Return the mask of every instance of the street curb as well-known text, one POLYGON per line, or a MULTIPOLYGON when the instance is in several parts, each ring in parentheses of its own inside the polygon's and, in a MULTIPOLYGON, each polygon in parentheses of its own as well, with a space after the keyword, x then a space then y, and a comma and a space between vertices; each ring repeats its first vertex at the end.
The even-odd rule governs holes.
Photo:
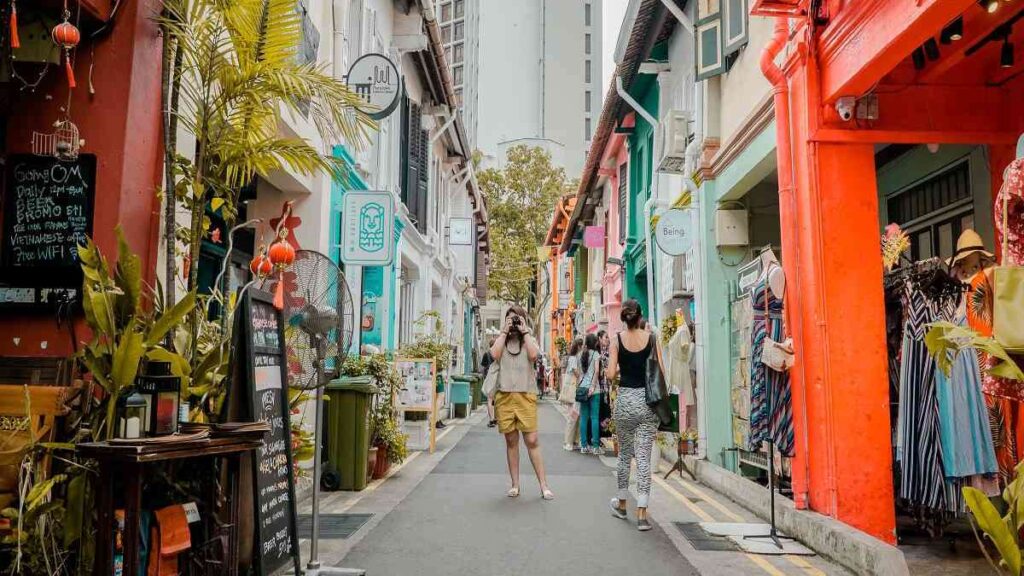
MULTIPOLYGON (((776 522, 780 531, 795 538, 822 556, 837 563, 859 575, 888 576, 909 576, 909 570, 902 551, 841 522, 812 511, 796 509, 793 501, 776 494, 776 522)), ((758 516, 767 519, 769 515, 769 495, 765 487, 707 461, 686 456, 685 461, 689 470, 693 471, 699 481, 745 507, 758 516)))

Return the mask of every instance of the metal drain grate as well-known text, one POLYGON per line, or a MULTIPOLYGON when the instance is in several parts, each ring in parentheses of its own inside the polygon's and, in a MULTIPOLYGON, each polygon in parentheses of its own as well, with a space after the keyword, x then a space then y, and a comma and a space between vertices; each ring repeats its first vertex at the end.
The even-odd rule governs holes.
POLYGON ((718 551, 729 552, 740 551, 740 548, 731 540, 726 537, 712 535, 705 532, 698 523, 693 523, 675 522, 674 524, 677 528, 696 550, 701 551, 718 551))
MULTIPOLYGON (((360 529, 373 515, 369 514, 320 514, 320 537, 327 539, 347 539, 360 529)), ((311 538, 312 528, 312 515, 300 515, 298 519, 297 530, 300 538, 311 538)))

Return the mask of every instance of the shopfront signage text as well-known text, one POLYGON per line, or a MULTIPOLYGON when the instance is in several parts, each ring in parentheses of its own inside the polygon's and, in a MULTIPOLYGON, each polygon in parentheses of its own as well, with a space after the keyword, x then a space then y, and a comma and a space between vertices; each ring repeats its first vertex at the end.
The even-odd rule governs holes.
POLYGON ((376 266, 386 266, 391 264, 394 256, 394 199, 389 191, 348 191, 344 196, 342 219, 342 261, 349 265, 376 266))
POLYGON ((396 109, 401 97, 402 89, 402 82, 397 68, 391 60, 382 54, 370 53, 359 58, 350 67, 346 81, 349 88, 359 96, 363 104, 358 107, 360 111, 365 113, 372 119, 379 120, 387 117, 396 109))
POLYGON ((691 215, 689 209, 671 209, 661 215, 655 227, 655 237, 657 245, 662 251, 671 256, 678 256, 686 254, 692 247, 693 240, 692 236, 691 215))

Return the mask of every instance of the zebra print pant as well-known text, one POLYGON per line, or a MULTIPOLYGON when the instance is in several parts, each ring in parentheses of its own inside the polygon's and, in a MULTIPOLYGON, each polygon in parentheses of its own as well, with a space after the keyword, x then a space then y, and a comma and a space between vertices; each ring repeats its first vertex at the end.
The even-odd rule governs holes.
POLYGON ((657 416, 646 403, 645 390, 641 388, 627 388, 619 387, 614 414, 615 427, 619 448, 617 471, 618 498, 625 501, 628 497, 628 491, 631 461, 635 456, 637 464, 637 506, 647 508, 651 485, 651 464, 652 450, 659 421, 657 416))

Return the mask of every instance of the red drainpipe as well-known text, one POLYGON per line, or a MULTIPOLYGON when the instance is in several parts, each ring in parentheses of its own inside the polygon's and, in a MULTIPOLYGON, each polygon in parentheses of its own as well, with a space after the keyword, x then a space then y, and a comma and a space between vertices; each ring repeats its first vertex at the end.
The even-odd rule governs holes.
MULTIPOLYGON (((761 71, 773 86, 777 147, 777 173, 780 203, 794 221, 796 208, 793 169, 793 153, 790 118, 789 85, 784 71, 776 64, 775 59, 786 44, 789 30, 787 17, 775 17, 773 36, 762 51, 760 62, 761 71)), ((809 460, 807 434, 806 390, 807 380, 805 374, 801 373, 799 393, 792 396, 795 425, 798 436, 797 450, 802 452, 803 466, 794 466, 793 474, 802 478, 794 478, 794 500, 797 508, 806 509, 808 505, 809 460)), ((789 290, 786 295, 788 311, 799 309, 796 305, 800 295, 797 290, 789 290)), ((798 268, 798 260, 794 259, 790 270, 798 268)), ((797 368, 803 370, 803 363, 798 362, 797 368)), ((792 285, 793 278, 786 283, 792 285)), ((792 332, 793 322, 789 322, 792 332)))

